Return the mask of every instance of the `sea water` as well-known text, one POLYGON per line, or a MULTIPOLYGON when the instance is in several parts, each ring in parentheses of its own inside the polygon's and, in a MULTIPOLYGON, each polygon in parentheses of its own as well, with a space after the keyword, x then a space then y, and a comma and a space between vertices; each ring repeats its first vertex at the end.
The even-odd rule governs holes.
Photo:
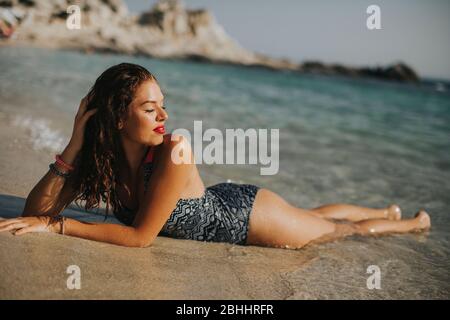
POLYGON ((429 233, 372 238, 357 237, 317 247, 318 259, 290 276, 297 283, 292 298, 359 298, 449 298, 450 241, 450 86, 445 81, 436 86, 431 80, 417 85, 338 77, 330 77, 229 66, 116 55, 92 54, 31 48, 4 48, 0 49, 0 110, 10 115, 15 125, 27 130, 34 147, 51 153, 62 151, 69 139, 79 102, 100 74, 108 67, 121 62, 129 62, 141 64, 155 74, 163 91, 168 114, 167 132, 181 127, 192 131, 194 121, 202 121, 204 128, 279 129, 279 169, 276 175, 260 175, 260 166, 246 164, 198 165, 206 185, 227 181, 256 184, 274 191, 299 208, 312 208, 329 203, 346 203, 379 208, 395 203, 401 206, 405 218, 411 217, 422 207, 431 214, 432 228, 429 233), (381 269, 381 289, 370 290, 366 287, 367 271, 373 264, 381 269))

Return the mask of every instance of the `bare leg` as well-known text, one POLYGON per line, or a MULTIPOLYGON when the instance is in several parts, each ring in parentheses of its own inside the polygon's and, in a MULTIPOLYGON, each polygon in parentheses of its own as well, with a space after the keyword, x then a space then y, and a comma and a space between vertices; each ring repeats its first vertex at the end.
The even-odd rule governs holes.
POLYGON ((299 248, 303 246, 312 240, 335 231, 335 223, 311 214, 311 211, 292 206, 278 195, 266 189, 260 189, 256 196, 250 216, 247 244, 274 247, 299 248))
POLYGON ((318 207, 311 210, 314 214, 325 219, 346 220, 355 222, 364 220, 373 219, 378 219, 401 220, 401 210, 399 206, 394 204, 386 208, 376 209, 358 206, 347 204, 329 204, 322 206, 318 207))
POLYGON ((312 240, 307 244, 315 244, 333 241, 344 238, 348 236, 357 234, 366 236, 375 235, 379 235, 397 233, 406 233, 423 231, 430 228, 430 216, 423 210, 419 211, 415 217, 416 218, 398 221, 393 221, 384 219, 366 220, 349 224, 336 224, 335 232, 326 234, 318 238, 312 240))
POLYGON ((311 242, 321 242, 335 240, 352 234, 369 235, 392 233, 400 233, 426 229, 430 227, 430 219, 427 213, 423 211, 416 218, 412 219, 399 221, 383 219, 368 220, 347 224, 337 224, 320 217, 308 210, 297 208, 291 205, 278 195, 266 189, 261 189, 257 194, 250 217, 249 233, 247 239, 247 244, 251 244, 271 247, 300 248, 311 242))
POLYGON ((385 219, 369 220, 357 222, 356 224, 360 230, 360 234, 369 234, 394 233, 404 233, 424 230, 430 228, 431 223, 430 218, 427 212, 422 210, 416 214, 415 218, 399 221, 390 221, 385 219))

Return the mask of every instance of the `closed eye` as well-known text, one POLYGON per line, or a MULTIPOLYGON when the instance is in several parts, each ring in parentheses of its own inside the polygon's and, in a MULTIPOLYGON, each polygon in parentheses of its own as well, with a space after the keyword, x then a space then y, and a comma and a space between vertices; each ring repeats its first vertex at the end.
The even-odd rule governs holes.
MULTIPOLYGON (((148 109, 150 110, 145 110, 145 111, 150 113, 156 110, 152 109, 148 109)), ((162 109, 166 110, 166 106, 161 106, 162 109)))

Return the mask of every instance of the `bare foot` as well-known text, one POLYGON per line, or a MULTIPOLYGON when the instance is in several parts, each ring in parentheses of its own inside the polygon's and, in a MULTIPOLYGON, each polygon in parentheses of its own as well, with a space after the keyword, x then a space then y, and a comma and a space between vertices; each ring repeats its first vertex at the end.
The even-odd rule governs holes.
POLYGON ((431 220, 429 215, 426 211, 422 209, 415 215, 415 219, 417 220, 419 230, 426 230, 430 229, 431 225, 431 220))
POLYGON ((400 207, 394 203, 387 208, 387 219, 390 220, 401 220, 402 213, 400 207))

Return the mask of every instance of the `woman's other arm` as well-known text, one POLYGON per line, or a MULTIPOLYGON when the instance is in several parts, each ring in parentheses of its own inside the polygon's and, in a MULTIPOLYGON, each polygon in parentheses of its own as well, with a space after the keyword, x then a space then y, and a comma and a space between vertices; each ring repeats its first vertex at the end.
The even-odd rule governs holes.
POLYGON ((145 247, 150 246, 175 208, 183 190, 187 184, 194 165, 193 161, 186 164, 175 164, 171 158, 172 150, 182 150, 191 154, 191 160, 193 156, 188 140, 179 135, 178 141, 165 141, 163 146, 160 149, 159 160, 151 179, 143 202, 140 206, 132 226, 124 226, 116 224, 100 223, 86 223, 71 219, 66 220, 64 228, 64 234, 77 237, 120 245, 134 247, 145 247))
MULTIPOLYGON (((63 209, 75 199, 76 195, 73 189, 71 188, 70 177, 66 180, 49 170, 33 189, 27 197, 25 207, 23 211, 22 216, 58 215, 63 209)), ((87 121, 97 112, 97 109, 86 110, 90 99, 89 94, 81 100, 74 122, 72 135, 69 143, 61 155, 63 161, 70 165, 74 163, 77 156, 82 147, 84 139, 84 132, 87 121)), ((66 172, 66 169, 56 164, 55 164, 60 171, 66 172)))
MULTIPOLYGON (((159 152, 158 159, 143 202, 140 206, 132 226, 125 226, 117 224, 81 222, 73 219, 66 219, 64 226, 64 234, 91 240, 131 247, 146 247, 152 244, 175 207, 183 191, 187 184, 195 166, 194 161, 189 163, 175 164, 170 157, 175 147, 177 151, 188 152, 193 160, 191 148, 187 139, 180 137, 178 141, 165 141, 159 152)), ((0 222, 0 231, 14 231, 16 235, 32 232, 61 232, 59 224, 47 226, 48 217, 25 217, 5 220, 0 222)))

